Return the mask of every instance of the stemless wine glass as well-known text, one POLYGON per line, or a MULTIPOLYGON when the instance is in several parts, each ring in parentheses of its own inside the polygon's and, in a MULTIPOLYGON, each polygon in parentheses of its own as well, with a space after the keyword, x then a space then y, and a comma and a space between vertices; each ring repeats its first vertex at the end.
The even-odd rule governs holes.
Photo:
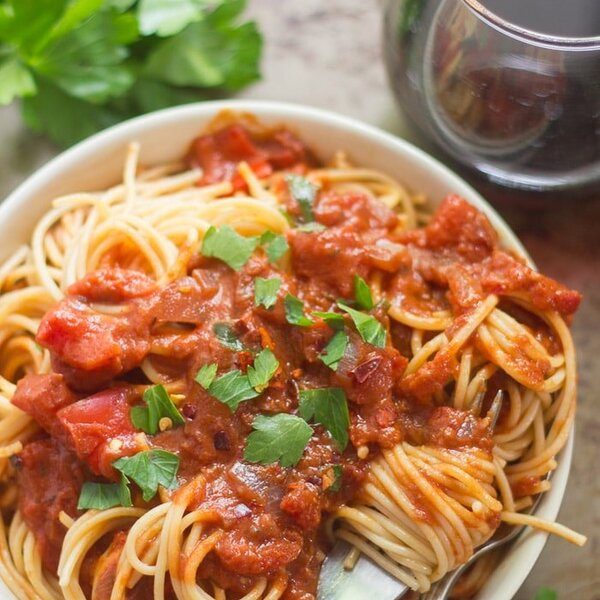
POLYGON ((506 187, 536 192, 588 192, 600 190, 600 37, 568 38, 534 32, 502 19, 475 0, 388 0, 385 8, 384 51, 389 76, 396 96, 409 121, 427 141, 431 141, 458 166, 466 167, 470 173, 506 187))

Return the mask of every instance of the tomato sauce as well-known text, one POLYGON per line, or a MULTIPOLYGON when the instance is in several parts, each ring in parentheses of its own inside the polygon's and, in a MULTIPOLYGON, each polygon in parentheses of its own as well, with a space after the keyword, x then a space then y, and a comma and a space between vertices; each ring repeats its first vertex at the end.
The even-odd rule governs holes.
MULTIPOLYGON (((109 267, 91 273, 70 288, 66 298, 44 316, 36 340, 51 351, 53 374, 28 376, 19 381, 13 402, 36 419, 48 437, 26 445, 18 460, 21 513, 35 534, 47 569, 55 571, 64 529, 56 519, 61 510, 75 518, 78 493, 84 480, 115 481, 114 460, 146 448, 159 448, 178 454, 180 486, 203 474, 207 488, 196 504, 214 512, 214 526, 224 531, 216 547, 200 567, 199 578, 208 578, 240 597, 261 578, 285 570, 289 580, 285 600, 314 598, 320 564, 327 549, 322 532, 323 517, 357 494, 369 464, 357 456, 356 447, 367 446, 372 455, 403 440, 452 448, 477 447, 490 450, 492 440, 487 421, 436 403, 436 393, 449 384, 458 365, 451 359, 434 359, 412 377, 405 377, 408 332, 390 321, 383 305, 372 311, 397 343, 380 348, 364 342, 346 317, 349 344, 336 372, 328 368, 318 357, 335 332, 319 318, 308 328, 287 323, 283 299, 288 292, 302 299, 305 311, 336 311, 339 297, 352 301, 354 276, 381 277, 383 292, 409 310, 424 313, 445 308, 463 314, 488 294, 527 293, 536 305, 571 314, 579 302, 579 295, 536 273, 499 249, 497 237, 487 219, 463 200, 449 196, 425 229, 399 234, 396 214, 364 194, 320 192, 313 212, 323 231, 289 231, 290 267, 286 270, 273 266, 259 250, 237 273, 217 259, 196 255, 189 262, 186 276, 161 287, 142 273, 109 267), (348 447, 342 453, 322 426, 317 426, 297 466, 251 464, 242 459, 245 444, 257 414, 297 413, 300 389, 342 387, 348 400, 351 421, 348 447), (193 380, 201 365, 216 363, 220 374, 235 368, 244 371, 263 347, 270 347, 281 366, 258 398, 242 403, 234 413, 193 380), (142 405, 140 382, 148 384, 139 368, 144 360, 168 380, 180 383, 182 398, 178 405, 186 423, 152 436, 139 435, 129 418, 130 407, 142 405), (271 310, 254 304, 254 278, 278 276, 283 282, 271 310), (216 338, 214 325, 225 322, 244 349, 227 348, 216 338), (342 468, 339 491, 328 490, 333 465, 342 468), (111 311, 102 313, 101 304, 111 304, 111 311)), ((192 148, 192 162, 204 167, 203 184, 230 179, 239 189, 235 168, 242 159, 260 176, 278 169, 300 169, 314 161, 302 143, 285 129, 256 139, 240 124, 197 139, 192 148)), ((107 597, 124 534, 118 532, 91 567, 87 582, 99 599, 107 597)), ((143 597, 148 584, 144 578, 131 597, 143 597)))

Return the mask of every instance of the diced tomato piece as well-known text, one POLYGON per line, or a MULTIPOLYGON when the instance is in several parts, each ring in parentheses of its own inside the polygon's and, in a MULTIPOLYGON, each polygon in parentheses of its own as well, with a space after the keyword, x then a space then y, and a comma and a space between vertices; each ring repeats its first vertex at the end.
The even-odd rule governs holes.
POLYGON ((145 449, 138 439, 130 418, 130 403, 138 397, 133 387, 126 386, 106 390, 79 401, 59 411, 56 416, 62 427, 61 437, 73 448, 80 459, 86 462, 94 473, 109 478, 115 478, 115 473, 111 462, 122 456, 128 456, 145 449))
POLYGON ((69 287, 68 293, 73 296, 84 296, 88 301, 97 302, 116 303, 135 298, 145 297, 155 291, 157 287, 155 282, 143 273, 137 271, 118 268, 109 268, 93 271, 69 287))
POLYGON ((57 517, 62 510, 72 517, 78 516, 77 503, 81 487, 85 479, 85 471, 83 466, 72 453, 63 447, 56 439, 47 439, 28 443, 16 459, 19 490, 19 510, 28 527, 34 534, 45 567, 52 573, 56 573, 63 539, 67 530, 57 517))
POLYGON ((462 259, 469 262, 477 262, 490 255, 497 243, 497 234, 486 216, 465 200, 455 195, 450 195, 444 199, 426 227, 409 231, 404 234, 403 241, 430 250, 438 250, 438 258, 444 258, 444 252, 451 250, 457 260, 462 259))
POLYGON ((304 144, 290 132, 284 129, 276 131, 269 137, 264 139, 254 138, 246 128, 239 124, 234 124, 215 133, 201 136, 193 142, 191 152, 191 162, 203 168, 203 176, 200 183, 207 184, 230 180, 236 190, 245 188, 245 183, 236 170, 240 162, 245 161, 259 178, 267 177, 276 169, 288 168, 311 159, 304 144))
POLYGON ((13 404, 26 412, 36 420, 40 426, 52 435, 57 431, 56 413, 61 409, 71 404, 77 400, 76 396, 67 386, 63 376, 56 373, 48 374, 29 374, 19 380, 16 391, 12 399, 13 404))
POLYGON ((263 154, 253 142, 247 130, 242 125, 233 125, 213 134, 198 137, 193 144, 193 158, 203 170, 202 184, 209 184, 227 180, 232 180, 236 172, 238 164, 243 161, 250 163, 265 158, 263 154))
POLYGON ((63 373, 71 388, 84 391, 93 389, 107 383, 116 376, 132 369, 140 364, 150 350, 149 333, 149 319, 143 312, 131 311, 123 315, 108 315, 92 311, 87 305, 75 298, 70 297, 66 299, 44 316, 37 333, 36 341, 51 351, 54 370, 63 373))
POLYGON ((205 286, 201 286, 194 277, 184 277, 163 288, 157 296, 150 310, 151 317, 158 321, 177 323, 187 323, 194 324, 203 322, 206 317, 206 310, 212 306, 206 301, 214 295, 216 290, 205 286))
POLYGON ((285 512, 304 530, 316 529, 321 521, 321 496, 319 488, 315 485, 302 479, 289 485, 287 490, 280 503, 280 508, 285 512))

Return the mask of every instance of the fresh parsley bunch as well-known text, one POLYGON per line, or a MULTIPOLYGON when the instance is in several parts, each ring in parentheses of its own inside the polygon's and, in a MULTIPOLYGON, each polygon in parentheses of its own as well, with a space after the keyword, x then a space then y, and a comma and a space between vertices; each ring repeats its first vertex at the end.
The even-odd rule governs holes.
POLYGON ((27 124, 34 130, 48 135, 60 145, 69 145, 119 121, 135 115, 170 106, 218 96, 241 88, 258 79, 262 39, 255 22, 240 22, 246 0, 0 0, 0 105, 10 104, 15 98, 22 98, 22 113, 27 124))

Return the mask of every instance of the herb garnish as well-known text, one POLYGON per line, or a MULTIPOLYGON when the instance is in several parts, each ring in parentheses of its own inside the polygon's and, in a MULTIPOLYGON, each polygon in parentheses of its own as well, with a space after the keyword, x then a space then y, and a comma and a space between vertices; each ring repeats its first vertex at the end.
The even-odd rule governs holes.
POLYGON ((271 231, 265 231, 260 238, 260 242, 264 247, 269 262, 274 263, 278 261, 289 249, 289 246, 285 236, 276 234, 271 231))
POLYGON ((366 310, 372 310, 374 303, 371 291, 368 285, 364 279, 357 275, 354 275, 354 289, 355 301, 359 308, 366 310))
POLYGON ((130 415, 131 420, 134 426, 148 434, 153 435, 157 433, 159 429, 159 421, 163 418, 169 418, 173 425, 181 425, 185 423, 184 419, 179 411, 173 403, 166 389, 161 385, 155 385, 144 390, 143 399, 147 406, 135 406, 131 408, 130 415))
POLYGON ((286 179, 291 196, 298 204, 305 222, 314 221, 313 205, 316 198, 318 187, 304 177, 297 175, 288 175, 286 179))
POLYGON ((348 443, 348 432, 350 421, 346 397, 344 391, 340 388, 331 387, 306 390, 300 390, 299 413, 307 422, 312 419, 327 429, 342 451, 348 443))
POLYGON ((279 367, 279 363, 270 349, 263 349, 256 357, 252 365, 248 369, 246 375, 237 369, 228 372, 216 378, 217 367, 215 363, 203 365, 195 376, 195 380, 215 398, 229 407, 234 413, 242 402, 255 398, 267 388, 272 377, 279 367))
POLYGON ((343 477, 343 467, 339 464, 335 464, 330 467, 326 473, 327 479, 326 483, 329 483, 325 487, 325 491, 330 492, 338 492, 341 488, 342 481, 343 477))
POLYGON ((306 317, 304 310, 304 304, 299 298, 288 293, 285 298, 284 301, 285 312, 288 323, 300 326, 307 327, 313 325, 313 321, 306 317))
POLYGON ((258 415, 253 422, 253 431, 248 437, 244 453, 245 460, 256 463, 269 464, 279 461, 282 467, 293 467, 298 463, 313 432, 311 427, 300 417, 284 413, 272 416, 258 415))
POLYGON ((260 238, 256 237, 246 237, 239 234, 232 228, 226 224, 218 228, 212 226, 206 231, 202 245, 201 252, 204 256, 218 258, 224 262, 233 269, 237 271, 243 267, 252 255, 259 243, 260 238))
POLYGON ((342 314, 333 312, 325 311, 314 311, 310 314, 315 317, 320 318, 324 321, 333 329, 340 329, 344 327, 344 317, 342 314))
POLYGON ((222 375, 214 380, 211 384, 208 390, 210 394, 230 408, 232 412, 235 412, 241 403, 254 398, 260 394, 252 387, 247 376, 239 370, 233 370, 222 375))
POLYGON ((135 482, 142 491, 144 501, 149 501, 156 495, 159 485, 167 489, 173 489, 177 487, 177 473, 180 461, 177 455, 160 449, 154 449, 138 453, 130 457, 124 457, 117 460, 113 463, 114 468, 121 472, 127 479, 135 482))
POLYGON ((77 508, 79 510, 93 509, 96 510, 105 510, 117 506, 132 507, 131 495, 127 484, 127 480, 122 474, 119 483, 107 483, 85 482, 82 487, 78 501, 77 508))
POLYGON ((349 341, 348 336, 344 331, 337 331, 331 338, 321 354, 319 356, 323 363, 329 367, 334 371, 336 371, 342 358, 343 358, 345 351, 349 341))
POLYGON ((213 331, 219 342, 225 347, 234 351, 240 351, 244 350, 244 346, 237 336, 233 328, 230 324, 222 322, 213 324, 213 331))
POLYGON ((269 384, 269 382, 279 367, 279 363, 272 351, 268 348, 261 351, 256 357, 252 366, 247 369, 247 376, 250 384, 257 392, 261 393, 269 384))
POLYGON ((195 381, 201 385, 204 389, 208 390, 213 382, 216 376, 217 370, 217 365, 215 362, 210 364, 206 364, 201 367, 195 377, 195 381))
POLYGON ((349 314, 353 321, 362 339, 366 342, 381 348, 385 347, 386 341, 386 333, 382 324, 374 317, 353 309, 338 301, 339 308, 349 314))
POLYGON ((255 295, 254 302, 255 306, 262 306, 267 309, 268 309, 275 305, 277 298, 277 294, 281 285, 281 279, 277 277, 267 278, 256 277, 254 281, 255 291, 255 295))

